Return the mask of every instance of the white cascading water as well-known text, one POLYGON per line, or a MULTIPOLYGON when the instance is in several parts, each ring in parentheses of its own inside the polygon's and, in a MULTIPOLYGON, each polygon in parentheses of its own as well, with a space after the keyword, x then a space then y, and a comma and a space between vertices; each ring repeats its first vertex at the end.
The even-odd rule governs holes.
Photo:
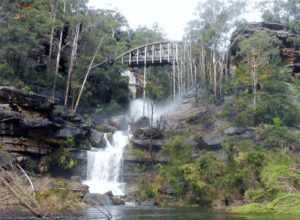
POLYGON ((115 195, 124 195, 124 189, 125 183, 120 181, 122 162, 122 158, 124 149, 128 142, 128 136, 126 132, 116 131, 113 135, 113 143, 109 142, 106 135, 104 136, 106 141, 106 149, 99 149, 93 148, 92 151, 88 151, 87 158, 88 162, 87 169, 87 179, 84 183, 88 185, 90 193, 98 193, 102 194, 111 191, 115 195))
MULTIPOLYGON (((98 193, 102 194, 111 191, 115 195, 124 195, 125 183, 121 182, 120 177, 121 177, 121 173, 123 154, 125 148, 129 141, 129 132, 121 131, 116 131, 113 135, 113 143, 109 143, 105 134, 106 145, 106 149, 101 149, 93 148, 92 151, 88 151, 87 158, 88 162, 87 169, 87 179, 84 183, 89 186, 89 191, 92 193, 98 193)), ((144 104, 142 99, 136 99, 131 102, 129 111, 128 116, 130 120, 128 121, 135 121, 140 118, 143 114, 143 108, 144 104)), ((178 104, 178 102, 168 102, 163 105, 156 105, 154 109, 153 120, 155 123, 164 113, 172 111, 178 104)), ((150 117, 150 106, 147 101, 145 104, 145 116, 150 117)))

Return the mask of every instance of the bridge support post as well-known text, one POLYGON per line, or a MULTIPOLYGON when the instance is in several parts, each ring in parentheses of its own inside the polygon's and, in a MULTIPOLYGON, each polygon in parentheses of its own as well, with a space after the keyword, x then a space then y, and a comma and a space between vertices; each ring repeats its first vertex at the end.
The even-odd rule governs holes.
POLYGON ((146 84, 147 68, 145 63, 144 68, 144 72, 143 87, 143 116, 145 116, 146 100, 146 95, 145 97, 146 93, 146 84))
POLYGON ((148 39, 146 45, 146 46, 144 50, 144 72, 143 87, 143 116, 145 116, 145 106, 146 108, 145 104, 146 106, 145 100, 146 102, 145 98, 146 92, 145 88, 146 90, 146 79, 147 73, 146 75, 147 67, 146 65, 147 61, 147 53, 148 39))

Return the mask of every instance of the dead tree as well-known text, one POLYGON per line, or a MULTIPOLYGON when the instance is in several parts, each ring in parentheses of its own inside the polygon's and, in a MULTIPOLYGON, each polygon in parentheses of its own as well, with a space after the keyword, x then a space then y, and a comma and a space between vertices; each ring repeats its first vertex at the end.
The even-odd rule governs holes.
POLYGON ((42 217, 45 215, 44 214, 41 208, 31 193, 33 192, 32 189, 28 191, 27 187, 23 186, 21 183, 19 175, 14 169, 12 165, 11 164, 10 170, 2 168, 0 168, 0 183, 8 190, 4 190, 0 191, 0 195, 1 195, 6 197, 1 197, 1 202, 3 199, 7 199, 11 198, 14 203, 18 202, 21 205, 27 209, 33 214, 38 217, 42 217))

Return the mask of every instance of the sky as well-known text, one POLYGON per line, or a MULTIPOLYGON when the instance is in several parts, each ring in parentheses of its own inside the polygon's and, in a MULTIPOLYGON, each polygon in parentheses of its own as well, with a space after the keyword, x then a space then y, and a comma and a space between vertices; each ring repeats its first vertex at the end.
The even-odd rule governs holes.
MULTIPOLYGON (((184 28, 188 22, 194 18, 194 13, 196 8, 198 4, 201 0, 89 0, 89 5, 94 8, 111 9, 119 11, 123 16, 125 16, 131 28, 135 29, 139 26, 146 26, 151 28, 155 22, 164 30, 166 34, 168 39, 173 40, 181 40, 184 34, 184 28)), ((247 20, 253 21, 257 21, 258 19, 257 13, 253 13, 253 9, 247 16, 247 20)))

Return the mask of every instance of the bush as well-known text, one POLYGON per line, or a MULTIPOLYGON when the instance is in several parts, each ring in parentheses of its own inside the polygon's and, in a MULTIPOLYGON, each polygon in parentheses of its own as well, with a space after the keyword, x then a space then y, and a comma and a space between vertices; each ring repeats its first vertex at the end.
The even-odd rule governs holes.
POLYGON ((69 152, 65 149, 61 148, 55 150, 50 154, 47 157, 47 161, 52 165, 57 165, 64 169, 70 169, 74 167, 76 165, 77 161, 77 160, 70 157, 69 152))
POLYGON ((298 148, 300 143, 299 141, 299 137, 300 137, 299 133, 285 126, 277 124, 273 124, 275 125, 267 125, 261 129, 261 133, 260 138, 267 146, 268 147, 278 147, 285 148, 286 150, 290 149, 294 149, 298 148))

